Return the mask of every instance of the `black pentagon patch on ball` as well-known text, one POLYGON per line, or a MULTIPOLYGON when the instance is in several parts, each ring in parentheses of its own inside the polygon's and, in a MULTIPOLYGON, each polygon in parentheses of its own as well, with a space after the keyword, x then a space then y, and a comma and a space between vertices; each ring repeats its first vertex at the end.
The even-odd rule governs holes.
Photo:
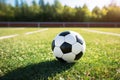
POLYGON ((61 62, 67 62, 61 58, 57 57, 56 58, 61 62))
POLYGON ((80 53, 76 55, 75 60, 78 60, 82 57, 83 53, 84 52, 80 52, 80 53))
POLYGON ((64 54, 68 53, 72 51, 72 45, 66 42, 64 42, 60 47, 63 53, 64 54))
POLYGON ((54 50, 55 46, 55 40, 53 40, 52 43, 51 48, 52 46, 52 52, 54 50))
POLYGON ((66 31, 61 33, 60 32, 59 36, 65 36, 71 33, 68 31, 66 31))
POLYGON ((82 45, 83 45, 83 41, 82 40, 77 37, 79 36, 76 36, 76 38, 77 42, 81 44, 82 45))

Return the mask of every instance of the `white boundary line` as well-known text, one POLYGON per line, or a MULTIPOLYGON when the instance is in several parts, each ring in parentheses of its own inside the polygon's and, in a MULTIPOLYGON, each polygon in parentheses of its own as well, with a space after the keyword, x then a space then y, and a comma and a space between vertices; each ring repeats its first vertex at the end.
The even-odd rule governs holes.
POLYGON ((82 30, 95 33, 104 34, 116 36, 119 36, 120 38, 120 34, 116 33, 108 32, 99 31, 95 30, 83 29, 82 30))
MULTIPOLYGON (((19 34, 14 34, 14 35, 2 36, 0 37, 0 41, 1 40, 9 38, 13 38, 14 37, 19 36, 19 34)), ((48 30, 48 28, 44 29, 42 29, 37 31, 29 32, 25 33, 25 35, 27 35, 35 33, 42 32, 48 30)))
POLYGON ((15 35, 4 36, 0 37, 0 40, 10 38, 18 36, 20 34, 13 34, 15 35))
POLYGON ((48 30, 48 28, 44 29, 43 29, 36 31, 30 32, 26 32, 25 35, 29 35, 35 33, 42 32, 48 30))

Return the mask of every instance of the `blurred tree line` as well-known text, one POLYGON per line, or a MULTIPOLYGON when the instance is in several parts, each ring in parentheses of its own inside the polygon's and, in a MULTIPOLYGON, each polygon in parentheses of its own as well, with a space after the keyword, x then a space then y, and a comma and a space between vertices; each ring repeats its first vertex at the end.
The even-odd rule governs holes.
POLYGON ((45 4, 44 0, 39 0, 39 3, 38 3, 34 0, 32 1, 32 5, 28 5, 25 1, 21 0, 20 1, 20 2, 17 0, 15 0, 15 4, 14 6, 6 3, 6 0, 0 0, 0 21, 32 21, 49 22, 120 22, 120 7, 115 5, 116 4, 110 5, 107 7, 103 7, 101 10, 100 8, 96 6, 92 11, 90 11, 85 3, 83 7, 77 7, 73 8, 69 6, 65 5, 64 7, 59 1, 60 0, 54 0, 54 4, 45 3, 47 4, 45 4))

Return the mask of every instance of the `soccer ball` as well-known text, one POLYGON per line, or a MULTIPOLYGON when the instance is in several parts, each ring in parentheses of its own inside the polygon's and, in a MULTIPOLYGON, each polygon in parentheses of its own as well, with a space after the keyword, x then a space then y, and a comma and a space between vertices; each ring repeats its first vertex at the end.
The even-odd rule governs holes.
POLYGON ((69 63, 74 62, 77 60, 79 60, 82 56, 85 51, 86 46, 85 43, 85 42, 82 36, 76 32, 72 31, 66 31, 59 33, 52 42, 52 50, 55 57, 60 61, 69 63))

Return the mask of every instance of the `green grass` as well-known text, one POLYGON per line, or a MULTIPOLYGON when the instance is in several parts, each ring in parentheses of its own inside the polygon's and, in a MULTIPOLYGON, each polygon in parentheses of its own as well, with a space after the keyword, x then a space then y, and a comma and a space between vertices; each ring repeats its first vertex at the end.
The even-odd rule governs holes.
MULTIPOLYGON (((80 28, 50 28, 46 31, 29 35, 24 35, 25 32, 29 32, 29 29, 26 28, 20 31, 14 30, 14 33, 19 33, 22 35, 12 38, 8 39, 0 40, 0 80, 49 80, 119 80, 120 78, 120 37, 116 36, 101 34, 97 34, 81 30, 80 28), (81 34, 84 38, 87 46, 86 51, 83 57, 75 63, 69 64, 65 63, 61 63, 55 59, 51 50, 51 43, 53 39, 59 32, 63 31, 65 30, 72 30, 77 32, 81 34)), ((115 32, 116 28, 100 28, 101 31, 101 29, 107 31, 115 32)), ((4 33, 4 35, 8 35, 7 30, 6 28, 5 33, 1 28, 0 33, 4 33)), ((32 29, 31 27, 30 31, 33 31, 39 29, 37 28, 32 29)), ((117 28, 117 33, 120 32, 120 28, 117 28)), ((99 28, 92 28, 95 30, 99 30, 99 28)))
POLYGON ((120 35, 120 28, 113 28, 115 29, 111 28, 91 28, 89 29, 95 30, 104 31, 102 32, 106 32, 119 33, 120 35))
POLYGON ((26 28, 28 29, 22 28, 0 28, 0 36, 4 36, 16 34, 24 34, 25 32, 29 32, 39 30, 41 28, 26 28))

